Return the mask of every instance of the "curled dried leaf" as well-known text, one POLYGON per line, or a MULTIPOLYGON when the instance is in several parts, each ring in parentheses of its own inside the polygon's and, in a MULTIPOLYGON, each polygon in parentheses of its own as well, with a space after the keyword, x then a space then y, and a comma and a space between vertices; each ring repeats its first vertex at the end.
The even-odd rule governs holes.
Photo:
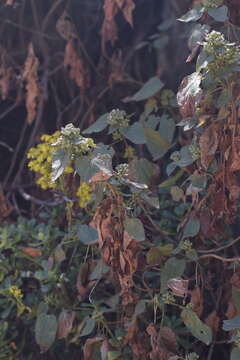
POLYGON ((65 49, 64 62, 64 66, 69 69, 69 75, 72 80, 82 89, 85 89, 89 87, 89 74, 85 65, 82 58, 78 55, 75 49, 73 40, 69 40, 66 45, 65 49))
POLYGON ((36 116, 37 112, 37 107, 39 99, 41 95, 40 87, 39 82, 38 75, 39 61, 35 54, 34 50, 33 45, 34 44, 30 43, 28 49, 28 53, 24 66, 23 74, 22 76, 26 83, 26 100, 27 116, 27 120, 28 124, 31 124, 34 120, 36 116))
POLYGON ((67 337, 70 332, 72 328, 73 322, 75 318, 75 312, 71 311, 68 311, 63 309, 60 314, 59 317, 58 322, 58 326, 57 335, 58 339, 63 339, 67 337))

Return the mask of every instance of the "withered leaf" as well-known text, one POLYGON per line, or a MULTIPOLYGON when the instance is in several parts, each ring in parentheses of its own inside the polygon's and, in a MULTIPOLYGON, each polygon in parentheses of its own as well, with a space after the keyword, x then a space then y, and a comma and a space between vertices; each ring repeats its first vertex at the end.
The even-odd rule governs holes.
POLYGON ((58 326, 57 335, 58 339, 62 339, 67 337, 70 332, 72 328, 73 323, 75 316, 75 312, 71 311, 66 311, 68 310, 63 309, 60 314, 58 320, 58 326))
POLYGON ((29 247, 30 248, 26 247, 24 247, 20 249, 22 252, 29 256, 33 258, 37 258, 42 256, 42 252, 38 249, 29 247))

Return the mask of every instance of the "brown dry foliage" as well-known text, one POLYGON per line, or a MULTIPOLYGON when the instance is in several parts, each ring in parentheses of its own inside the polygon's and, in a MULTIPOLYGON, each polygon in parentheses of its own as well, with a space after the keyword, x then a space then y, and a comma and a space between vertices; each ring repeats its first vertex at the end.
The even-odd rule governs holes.
POLYGON ((36 116, 37 112, 37 107, 41 94, 38 75, 39 61, 35 54, 32 42, 30 43, 28 49, 28 54, 25 62, 22 76, 25 81, 26 85, 26 99, 27 117, 27 121, 29 125, 33 122, 36 116))
POLYGON ((69 40, 66 45, 65 50, 64 61, 64 65, 69 71, 69 75, 72 80, 83 90, 89 87, 89 76, 87 68, 84 63, 83 59, 78 55, 76 50, 74 46, 74 42, 73 40, 69 40))

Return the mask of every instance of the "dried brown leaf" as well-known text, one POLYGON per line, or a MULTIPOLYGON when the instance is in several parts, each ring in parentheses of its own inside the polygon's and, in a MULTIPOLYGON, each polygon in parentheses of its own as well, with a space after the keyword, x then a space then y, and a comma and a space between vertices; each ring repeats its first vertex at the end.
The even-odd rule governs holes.
POLYGON ((218 316, 216 311, 214 310, 213 312, 208 315, 208 316, 205 320, 205 324, 209 326, 213 331, 214 332, 216 333, 217 332, 219 328, 220 320, 219 316, 218 316))
POLYGON ((33 248, 29 247, 24 247, 20 249, 22 252, 29 256, 33 258, 37 258, 42 256, 42 252, 38 249, 33 248))
POLYGON ((174 353, 178 352, 177 351, 177 343, 176 336, 172 329, 171 329, 167 327, 162 327, 159 332, 159 336, 161 344, 168 350, 174 353))
POLYGON ((212 126, 208 126, 200 137, 199 142, 201 153, 201 162, 204 168, 207 169, 213 159, 215 154, 218 147, 219 141, 218 133, 216 128, 212 126))
POLYGON ((69 40, 66 45, 65 49, 64 62, 64 66, 69 69, 69 75, 72 80, 82 89, 85 89, 89 87, 89 75, 86 66, 84 66, 84 62, 83 61, 77 53, 75 49, 73 40, 69 40))
POLYGON ((96 352, 96 347, 99 348, 100 348, 101 342, 104 340, 100 337, 94 337, 96 338, 91 338, 87 339, 84 345, 83 349, 84 359, 82 360, 92 360, 94 356, 95 350, 96 352))
POLYGON ((26 83, 26 100, 27 116, 27 120, 28 124, 31 124, 34 120, 36 116, 37 112, 37 107, 40 95, 41 95, 38 76, 39 61, 35 54, 34 50, 33 45, 34 44, 30 43, 28 49, 28 53, 24 66, 23 74, 22 76, 26 83))
POLYGON ((201 291, 199 287, 197 287, 194 289, 189 291, 190 297, 191 295, 191 300, 190 300, 193 307, 192 308, 195 313, 200 317, 202 315, 203 309, 203 301, 201 291))
POLYGON ((58 339, 63 339, 67 337, 70 332, 72 328, 73 322, 75 318, 75 312, 71 311, 68 311, 63 309, 60 314, 59 317, 58 322, 58 326, 57 335, 58 339))
POLYGON ((121 10, 123 13, 125 19, 129 24, 133 26, 133 12, 135 8, 135 5, 134 0, 115 0, 118 6, 121 10))

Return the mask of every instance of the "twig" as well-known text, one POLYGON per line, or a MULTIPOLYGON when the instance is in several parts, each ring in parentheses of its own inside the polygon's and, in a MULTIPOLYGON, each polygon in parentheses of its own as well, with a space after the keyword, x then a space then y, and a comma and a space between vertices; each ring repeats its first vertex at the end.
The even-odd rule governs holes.
POLYGON ((232 246, 240 240, 240 236, 238 237, 229 243, 225 245, 215 249, 207 250, 198 250, 199 253, 213 253, 221 251, 232 246))
POLYGON ((203 255, 198 258, 198 260, 200 260, 210 258, 214 258, 220 261, 225 262, 238 262, 240 261, 240 257, 229 258, 225 258, 217 255, 215 254, 206 254, 208 255, 203 255))

